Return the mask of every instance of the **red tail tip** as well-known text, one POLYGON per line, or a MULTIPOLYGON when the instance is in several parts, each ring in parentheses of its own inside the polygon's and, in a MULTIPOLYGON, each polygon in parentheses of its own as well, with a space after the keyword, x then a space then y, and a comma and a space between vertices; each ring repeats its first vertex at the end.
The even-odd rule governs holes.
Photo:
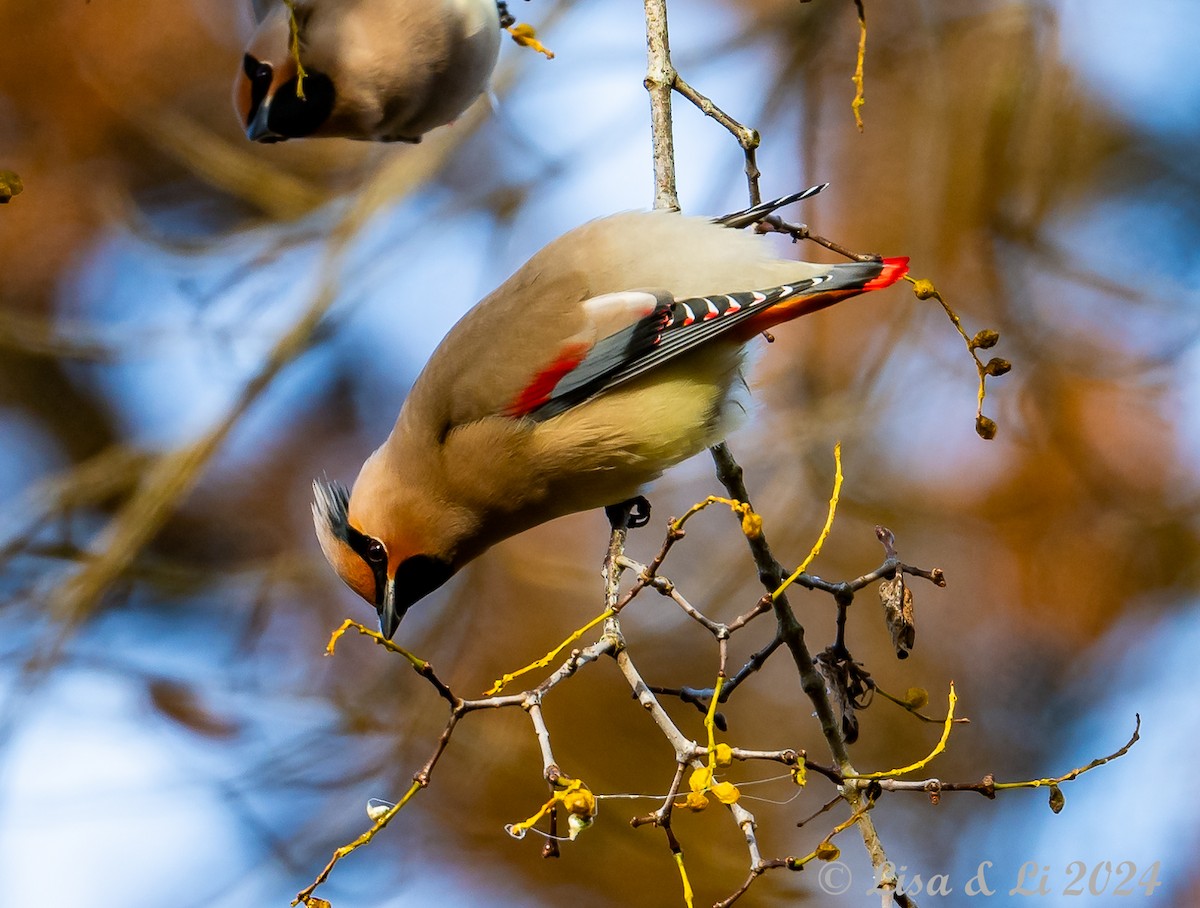
POLYGON ((864 291, 883 289, 893 284, 905 276, 908 271, 909 257, 897 257, 883 258, 882 267, 881 273, 865 284, 863 288, 864 291))

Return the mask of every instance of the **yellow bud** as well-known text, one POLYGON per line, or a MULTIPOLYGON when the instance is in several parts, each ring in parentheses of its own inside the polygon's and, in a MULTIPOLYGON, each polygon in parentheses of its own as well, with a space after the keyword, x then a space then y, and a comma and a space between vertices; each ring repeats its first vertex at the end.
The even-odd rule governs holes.
POLYGON ((927 279, 917 279, 912 282, 913 286, 913 291, 916 297, 923 300, 933 298, 938 296, 938 292, 932 282, 927 279))
POLYGON ((912 709, 918 709, 922 708, 928 703, 929 699, 928 691, 922 688, 916 687, 908 688, 904 699, 907 706, 912 709))
POLYGON ((815 851, 816 858, 822 861, 832 861, 837 859, 840 855, 840 849, 835 845, 828 841, 824 841, 818 845, 815 851))
POLYGON ((696 812, 704 810, 709 805, 709 799, 701 792, 693 791, 687 795, 686 799, 682 802, 675 802, 676 808, 684 808, 696 812))
POLYGON ((538 40, 535 28, 527 23, 519 23, 507 29, 514 40, 518 45, 527 47, 544 55, 548 59, 553 59, 555 55, 538 40))
POLYGON ((727 805, 735 803, 740 798, 740 793, 736 786, 727 781, 723 781, 714 785, 711 790, 713 794, 718 800, 727 805))
POLYGON ((714 753, 715 763, 717 767, 726 767, 731 765, 733 761, 732 749, 727 743, 717 743, 714 749, 714 753))
POLYGON ((803 787, 806 785, 807 779, 807 771, 806 766, 802 761, 792 770, 792 776, 793 780, 798 786, 803 787))
POLYGON ((596 811, 595 797, 591 791, 584 786, 576 790, 570 791, 561 796, 561 802, 570 815, 583 817, 592 817, 596 811))
POLYGON ((712 780, 712 771, 706 766, 694 770, 689 779, 689 787, 692 792, 703 792, 709 788, 712 780))
POLYGON ((742 513, 742 531, 746 537, 753 540, 762 536, 762 520, 760 516, 748 508, 742 513))

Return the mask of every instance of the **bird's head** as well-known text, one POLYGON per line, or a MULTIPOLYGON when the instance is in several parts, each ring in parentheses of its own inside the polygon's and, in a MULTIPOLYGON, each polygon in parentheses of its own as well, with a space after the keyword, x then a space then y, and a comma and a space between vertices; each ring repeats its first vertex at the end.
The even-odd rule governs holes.
POLYGON ((441 556, 423 553, 404 540, 393 524, 401 519, 401 515, 366 508, 361 516, 351 514, 351 496, 345 486, 324 479, 313 482, 314 498, 312 509, 317 536, 325 556, 334 569, 351 588, 377 610, 382 634, 389 639, 393 636, 403 616, 414 603, 441 586, 452 576, 455 570, 450 560, 441 556))
POLYGON ((288 6, 280 1, 274 5, 261 22, 246 49, 241 70, 235 80, 233 95, 234 106, 248 139, 260 142, 275 142, 319 134, 329 121, 336 102, 334 82, 319 63, 320 53, 314 54, 309 35, 319 35, 319 29, 314 29, 314 12, 311 4, 296 2, 295 7, 299 51, 305 70, 302 87, 296 54, 292 52, 292 38, 288 6))

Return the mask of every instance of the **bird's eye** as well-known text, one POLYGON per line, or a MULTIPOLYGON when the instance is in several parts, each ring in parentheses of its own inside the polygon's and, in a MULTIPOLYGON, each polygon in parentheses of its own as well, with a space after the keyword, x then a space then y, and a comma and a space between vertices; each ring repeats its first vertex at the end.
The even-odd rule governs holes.
POLYGON ((246 76, 252 83, 265 85, 269 87, 273 74, 273 70, 270 64, 258 60, 247 53, 243 60, 243 70, 246 76))
POLYGON ((367 546, 365 554, 367 561, 372 564, 381 564, 386 562, 387 558, 387 554, 386 549, 382 542, 376 539, 371 539, 367 546))

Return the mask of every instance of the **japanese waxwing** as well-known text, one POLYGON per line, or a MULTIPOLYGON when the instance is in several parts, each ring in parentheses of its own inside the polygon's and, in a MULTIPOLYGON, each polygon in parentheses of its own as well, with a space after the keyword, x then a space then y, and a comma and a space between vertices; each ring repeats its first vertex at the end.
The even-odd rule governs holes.
POLYGON ((418 142, 424 133, 455 120, 486 88, 499 53, 500 29, 496 0, 294 0, 299 59, 306 73, 301 85, 292 43, 289 5, 282 0, 255 0, 258 26, 246 49, 234 89, 234 106, 249 139, 270 143, 290 138, 339 136, 366 140, 418 142))
MULTIPOLYGON (((386 441, 365 461, 352 490, 325 480, 314 481, 313 515, 320 544, 329 562, 348 585, 377 609, 382 633, 390 639, 406 611, 487 548, 524 530, 568 513, 626 502, 666 469, 722 439, 737 413, 744 345, 765 329, 863 292, 888 287, 907 272, 907 258, 833 265, 775 259, 765 239, 711 221, 668 212, 633 212, 606 217, 572 230, 545 247, 452 327, 416 380, 386 441)), ((742 223, 737 214, 721 221, 742 223)))

